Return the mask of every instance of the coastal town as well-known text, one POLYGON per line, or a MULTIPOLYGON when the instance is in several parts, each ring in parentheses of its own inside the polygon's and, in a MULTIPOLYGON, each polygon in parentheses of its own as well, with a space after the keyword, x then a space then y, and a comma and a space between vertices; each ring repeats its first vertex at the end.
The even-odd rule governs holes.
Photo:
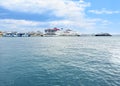
MULTIPOLYGON (((79 33, 79 32, 71 30, 72 29, 67 29, 63 30, 63 28, 60 29, 55 27, 51 29, 45 29, 44 32, 38 31, 25 32, 21 32, 11 31, 12 32, 4 31, 5 32, 0 31, 0 37, 48 37, 63 36, 80 36, 84 35, 79 33)), ((90 36, 113 36, 111 34, 107 33, 101 33, 97 34, 93 34, 90 36)))
POLYGON ((15 32, 17 31, 9 32, 5 31, 5 32, 0 31, 0 37, 37 37, 50 36, 79 36, 81 35, 77 32, 70 29, 63 30, 63 28, 60 29, 55 27, 56 28, 49 29, 45 29, 44 32, 38 31, 24 32, 15 32))

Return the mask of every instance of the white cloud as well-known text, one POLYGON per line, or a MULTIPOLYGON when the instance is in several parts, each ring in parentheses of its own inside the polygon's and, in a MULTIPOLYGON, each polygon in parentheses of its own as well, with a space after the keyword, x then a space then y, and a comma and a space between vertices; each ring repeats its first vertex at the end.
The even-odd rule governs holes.
POLYGON ((32 30, 32 28, 37 28, 41 25, 43 24, 40 22, 29 21, 25 20, 21 20, 9 19, 0 19, 0 30, 4 30, 2 31, 8 30, 19 31, 23 31, 32 30))
POLYGON ((92 24, 90 27, 90 23, 86 21, 88 21, 89 20, 85 18, 85 12, 84 12, 86 7, 90 6, 90 3, 87 3, 82 0, 77 1, 67 0, 13 0, 15 1, 11 0, 0 0, 0 6, 1 6, 7 9, 12 11, 25 12, 30 13, 41 14, 47 12, 47 13, 57 17, 61 17, 64 18, 64 21, 68 20, 69 21, 79 22, 79 24, 78 25, 83 28, 87 28, 92 27, 92 24))
POLYGON ((31 21, 24 20, 20 20, 10 19, 1 19, 0 22, 1 26, 3 24, 8 24, 9 25, 14 24, 15 27, 15 25, 22 26, 20 25, 24 26, 28 26, 26 25, 33 26, 40 25, 40 23, 31 21))
POLYGON ((100 25, 100 22, 102 26, 107 26, 105 25, 110 24, 110 22, 106 20, 98 19, 89 19, 85 21, 87 21, 87 25, 85 22, 81 23, 78 22, 78 21, 62 20, 57 21, 56 19, 56 21, 40 22, 32 21, 24 20, 8 19, 0 19, 0 30, 4 31, 8 30, 6 31, 29 31, 38 30, 42 30, 42 31, 47 28, 51 28, 56 27, 60 28, 71 29, 71 28, 75 30, 81 29, 79 28, 82 27, 90 27, 85 29, 90 29, 91 27, 91 29, 95 28, 94 25, 95 27, 98 22, 100 25))
POLYGON ((64 16, 69 14, 69 15, 73 14, 72 15, 76 13, 80 13, 85 10, 83 9, 91 4, 90 3, 86 3, 82 0, 76 2, 69 0, 13 0, 15 1, 11 0, 0 0, 0 5, 5 8, 13 11, 29 12, 30 13, 38 13, 40 14, 46 11, 50 10, 54 12, 57 16, 64 16))
MULTIPOLYGON (((73 28, 77 27, 77 29, 82 26, 81 25, 79 22, 67 20, 52 21, 44 22, 39 22, 33 21, 23 20, 9 19, 0 19, 0 29, 3 30, 5 29, 10 30, 15 30, 20 29, 18 30, 23 30, 23 29, 27 31, 28 30, 34 30, 36 28, 40 30, 41 28, 45 28, 43 29, 48 28, 58 27, 61 28, 68 28, 75 27, 73 28)), ((83 22, 82 25, 84 26, 83 22)), ((89 27, 89 24, 88 25, 89 27)))
MULTIPOLYGON (((29 21, 22 19, 24 20, 8 19, 1 19, 0 22, 0 28, 11 28, 11 30, 15 30, 17 29, 24 30, 28 29, 32 30, 35 29, 46 28, 51 27, 49 28, 55 27, 59 27, 76 29, 82 28, 89 29, 96 28, 96 25, 98 22, 101 23, 105 20, 97 19, 86 18, 85 9, 90 6, 90 3, 86 2, 83 0, 76 1, 70 0, 13 0, 0 0, 0 6, 11 11, 20 12, 31 13, 38 14, 42 14, 46 13, 52 15, 52 17, 56 16, 57 18, 61 17, 64 19, 62 20, 57 20, 57 19, 53 21, 45 22, 41 22, 29 21)), ((103 25, 105 25, 104 23, 103 25)))
POLYGON ((107 10, 104 8, 101 10, 89 10, 89 12, 96 14, 119 14, 120 12, 120 11, 117 11, 107 10))

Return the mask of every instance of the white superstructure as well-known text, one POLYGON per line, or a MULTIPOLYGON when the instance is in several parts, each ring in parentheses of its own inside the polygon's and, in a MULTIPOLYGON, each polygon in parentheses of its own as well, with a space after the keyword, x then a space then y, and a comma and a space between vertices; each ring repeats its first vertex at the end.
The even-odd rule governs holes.
POLYGON ((80 36, 80 34, 78 32, 70 30, 71 29, 66 29, 68 30, 63 31, 65 30, 59 30, 54 33, 58 36, 80 36))

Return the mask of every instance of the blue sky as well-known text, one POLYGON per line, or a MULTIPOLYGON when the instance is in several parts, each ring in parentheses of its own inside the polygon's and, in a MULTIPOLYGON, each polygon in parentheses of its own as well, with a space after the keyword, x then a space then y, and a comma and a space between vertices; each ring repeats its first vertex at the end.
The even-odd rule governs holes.
POLYGON ((119 6, 120 0, 0 0, 0 30, 3 31, 38 31, 36 30, 44 31, 44 29, 49 28, 57 27, 59 28, 70 29, 81 32, 82 33, 96 33, 103 32, 116 33, 120 33, 120 28, 119 30, 120 24, 120 8, 119 6))

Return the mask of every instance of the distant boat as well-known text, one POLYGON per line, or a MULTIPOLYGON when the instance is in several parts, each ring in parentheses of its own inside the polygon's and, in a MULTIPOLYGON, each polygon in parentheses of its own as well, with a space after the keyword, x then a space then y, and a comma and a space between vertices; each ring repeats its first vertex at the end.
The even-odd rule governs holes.
POLYGON ((99 34, 95 34, 95 36, 113 36, 111 34, 107 33, 97 33, 99 34))

